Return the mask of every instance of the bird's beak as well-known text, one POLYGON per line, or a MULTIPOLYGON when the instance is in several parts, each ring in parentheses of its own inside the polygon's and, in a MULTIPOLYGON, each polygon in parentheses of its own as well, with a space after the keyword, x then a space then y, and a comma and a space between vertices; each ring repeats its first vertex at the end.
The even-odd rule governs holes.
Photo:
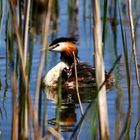
POLYGON ((45 50, 52 51, 55 47, 56 49, 56 45, 51 45, 53 46, 49 46, 45 48, 40 49, 40 51, 47 51, 45 50))
POLYGON ((51 51, 58 46, 54 45, 51 45, 53 46, 50 46, 49 45, 48 50, 51 51))

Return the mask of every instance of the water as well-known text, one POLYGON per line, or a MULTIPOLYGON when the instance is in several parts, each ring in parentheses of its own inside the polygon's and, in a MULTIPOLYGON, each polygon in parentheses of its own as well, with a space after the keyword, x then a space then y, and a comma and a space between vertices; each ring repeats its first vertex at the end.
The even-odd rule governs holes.
MULTIPOLYGON (((112 32, 112 27, 108 19, 107 26, 107 34, 105 46, 104 61, 105 59, 105 67, 108 72, 111 67, 116 59, 116 54, 121 54, 122 56, 121 60, 117 65, 114 71, 115 83, 114 87, 107 92, 108 111, 109 121, 110 139, 118 139, 124 127, 127 117, 128 109, 129 107, 127 82, 126 77, 125 62, 123 54, 123 49, 120 26, 119 22, 116 26, 117 29, 116 32, 112 32), (116 46, 116 50, 114 49, 116 46)), ((77 26, 74 28, 72 22, 69 21, 68 6, 68 1, 61 0, 63 1, 59 2, 59 10, 58 31, 52 36, 51 30, 49 36, 49 40, 51 43, 52 38, 63 36, 69 36, 74 35, 78 36, 79 40, 78 39, 79 56, 81 60, 93 65, 93 44, 94 44, 93 40, 92 21, 91 14, 92 10, 90 1, 86 1, 85 8, 86 6, 86 13, 84 10, 84 6, 83 1, 79 1, 79 11, 77 21, 73 24, 77 26)), ((12 103, 11 80, 10 65, 6 55, 5 30, 5 16, 2 28, 0 39, 0 139, 11 139, 12 107, 12 103)), ((79 106, 76 102, 76 104, 72 103, 70 107, 65 106, 66 108, 62 110, 60 118, 63 123, 64 119, 70 119, 67 121, 65 120, 65 124, 67 122, 71 123, 71 126, 66 125, 62 124, 63 126, 62 133, 61 133, 64 139, 69 139, 79 122, 81 118, 81 114, 79 106)), ((132 112, 130 130, 130 139, 134 139, 136 130, 136 125, 140 117, 140 110, 139 112, 140 104, 140 93, 137 86, 135 75, 134 62, 132 62, 132 89, 131 93, 132 99, 132 112)), ((80 140, 89 139, 93 139, 93 124, 98 125, 96 105, 96 99, 95 102, 88 112, 80 128, 78 137, 80 140)), ((34 99, 36 87, 37 73, 39 64, 41 43, 41 36, 39 33, 35 38, 34 46, 33 50, 32 65, 30 87, 31 96, 34 99)), ((46 115, 49 121, 48 127, 55 127, 56 109, 56 102, 49 100, 47 102, 47 111, 46 115)), ((59 54, 55 53, 49 53, 49 69, 59 62, 59 54)), ((126 28, 129 54, 129 58, 131 58, 131 41, 129 29, 129 23, 123 25, 126 28)), ((89 98, 87 98, 82 105, 85 111, 89 103, 89 98)), ((42 96, 42 108, 44 108, 44 99, 45 97, 43 92, 41 92, 42 96)), ((137 139, 140 139, 140 130, 138 126, 137 139)), ((43 74, 47 73, 45 68, 44 68, 43 74)), ((140 30, 139 25, 137 28, 138 32, 140 30)), ((95 132, 98 134, 98 128, 95 132)), ((127 20, 124 16, 123 20, 127 20)), ((137 44, 140 42, 137 40, 137 44)), ((138 50, 138 56, 139 54, 139 48, 138 50)), ((138 63, 139 61, 139 55, 138 57, 138 63)), ((139 38, 139 33, 137 39, 139 38)), ((83 97, 86 98, 87 96, 83 97)))

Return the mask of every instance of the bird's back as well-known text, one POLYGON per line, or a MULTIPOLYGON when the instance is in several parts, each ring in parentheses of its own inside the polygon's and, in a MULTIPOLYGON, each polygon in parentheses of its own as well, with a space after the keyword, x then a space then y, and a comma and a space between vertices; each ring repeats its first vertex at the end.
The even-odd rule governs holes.
MULTIPOLYGON (((94 68, 86 63, 82 62, 79 62, 77 65, 77 75, 78 87, 94 87, 96 88, 97 86, 96 81, 95 68, 94 68)), ((75 73, 75 69, 73 65, 72 69, 72 73, 70 77, 69 77, 65 83, 65 85, 69 88, 75 88, 76 84, 75 73)), ((106 72, 105 71, 106 86, 109 87, 114 83, 114 79, 112 75, 110 75, 106 72)))

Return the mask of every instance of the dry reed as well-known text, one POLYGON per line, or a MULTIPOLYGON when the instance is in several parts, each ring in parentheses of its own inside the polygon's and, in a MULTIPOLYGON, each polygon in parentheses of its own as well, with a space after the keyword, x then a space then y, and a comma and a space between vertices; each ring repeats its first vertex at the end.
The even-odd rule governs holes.
POLYGON ((132 43, 132 51, 134 58, 135 66, 135 70, 136 74, 137 84, 140 90, 140 86, 139 73, 138 68, 137 57, 136 50, 135 35, 135 31, 132 15, 132 10, 131 6, 132 8, 131 0, 128 0, 128 10, 129 20, 131 33, 132 43))
POLYGON ((14 118, 12 124, 13 124, 12 133, 12 139, 17 139, 22 138, 24 139, 28 138, 28 119, 30 115, 35 127, 35 133, 34 133, 40 140, 40 132, 37 119, 36 114, 32 105, 32 102, 30 97, 29 88, 28 80, 26 72, 26 65, 24 61, 23 49, 22 36, 20 32, 18 23, 15 11, 15 6, 12 0, 10 0, 10 3, 12 14, 13 23, 15 31, 17 42, 18 51, 21 65, 22 77, 23 78, 25 91, 24 96, 25 96, 24 101, 25 105, 24 112, 25 110, 24 119, 24 124, 25 125, 19 127, 22 128, 22 133, 21 130, 13 130, 16 126, 16 129, 18 129, 17 124, 18 118, 19 112, 17 115, 17 111, 20 107, 21 110, 21 106, 19 105, 18 104, 18 108, 16 104, 17 101, 16 98, 17 83, 15 79, 16 79, 15 74, 12 75, 13 78, 11 78, 15 81, 12 85, 12 87, 14 94, 13 92, 13 113, 16 113, 14 114, 13 115, 14 118), (14 104, 14 101, 16 101, 16 102, 14 104), (21 134, 18 135, 18 133, 19 133, 21 134), (16 118, 17 120, 15 120, 16 118), (23 127, 24 126, 24 129, 23 127), (18 137, 19 135, 19 138, 18 137))
POLYGON ((78 82, 77 69, 77 61, 75 55, 75 53, 73 51, 74 62, 75 76, 76 90, 78 101, 80 106, 81 114, 83 115, 84 114, 82 105, 79 92, 78 86, 78 82))
MULTIPOLYGON (((44 65, 45 61, 45 51, 41 51, 40 65, 39 66, 37 80, 36 88, 35 103, 36 110, 38 113, 38 104, 40 91, 41 83, 41 78, 44 65)), ((43 35, 43 39, 42 50, 46 50, 45 49, 48 43, 47 40, 48 35, 49 31, 50 20, 51 16, 51 10, 53 1, 51 0, 49 0, 48 3, 48 11, 46 16, 45 25, 43 31, 44 31, 43 35)), ((46 48, 47 52, 48 52, 48 51, 46 48)))
MULTIPOLYGON (((95 55, 95 60, 96 78, 97 88, 99 89, 104 81, 105 79, 105 74, 103 57, 102 44, 101 34, 101 30, 100 7, 100 2, 97 0, 93 0, 93 4, 94 10, 93 9, 94 17, 94 37, 95 55)), ((105 140, 109 139, 109 135, 108 118, 107 106, 106 93, 106 89, 104 84, 100 90, 98 94, 98 102, 99 118, 100 134, 100 138, 105 140)))
POLYGON ((29 24, 30 10, 31 0, 29 0, 25 2, 26 4, 26 8, 28 9, 25 9, 25 19, 24 32, 24 61, 26 67, 26 62, 27 54, 28 44, 27 46, 28 42, 28 36, 29 24))

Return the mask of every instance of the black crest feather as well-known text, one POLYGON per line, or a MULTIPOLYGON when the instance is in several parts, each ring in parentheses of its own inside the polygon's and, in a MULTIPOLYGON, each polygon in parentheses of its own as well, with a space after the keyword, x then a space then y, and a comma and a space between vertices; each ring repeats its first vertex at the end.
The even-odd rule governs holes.
POLYGON ((51 46, 61 42, 70 42, 76 44, 77 41, 78 40, 72 37, 69 38, 65 37, 61 37, 56 39, 49 45, 51 46))

